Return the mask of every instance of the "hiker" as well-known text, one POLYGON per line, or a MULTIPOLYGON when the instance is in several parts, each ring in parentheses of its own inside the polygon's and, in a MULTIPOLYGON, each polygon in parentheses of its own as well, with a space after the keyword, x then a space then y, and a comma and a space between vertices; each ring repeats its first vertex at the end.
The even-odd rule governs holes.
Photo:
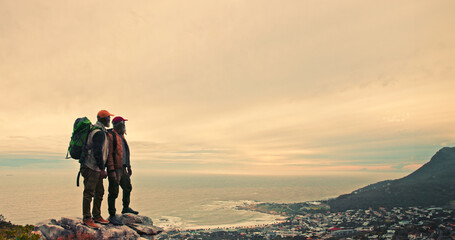
POLYGON ((101 217, 101 203, 103 199, 104 192, 103 179, 107 177, 107 174, 105 170, 105 165, 108 157, 109 145, 106 127, 109 127, 110 123, 110 116, 114 116, 114 115, 105 110, 100 110, 97 115, 97 123, 92 128, 87 140, 86 151, 87 149, 87 155, 85 161, 81 165, 80 171, 84 179, 83 204, 83 223, 88 226, 95 229, 100 228, 96 223, 107 224, 110 222, 101 217), (90 210, 90 205, 93 197, 93 211, 92 209, 93 219, 90 210))
POLYGON ((116 216, 115 201, 119 193, 119 185, 123 191, 123 208, 122 213, 129 213, 138 214, 138 212, 129 207, 130 201, 130 194, 132 190, 131 179, 132 171, 130 161, 130 151, 126 140, 124 136, 126 132, 125 121, 129 121, 117 115, 112 121, 113 125, 113 130, 109 132, 109 152, 107 164, 109 185, 108 192, 108 209, 110 216, 108 220, 115 225, 122 225, 122 223, 116 216))

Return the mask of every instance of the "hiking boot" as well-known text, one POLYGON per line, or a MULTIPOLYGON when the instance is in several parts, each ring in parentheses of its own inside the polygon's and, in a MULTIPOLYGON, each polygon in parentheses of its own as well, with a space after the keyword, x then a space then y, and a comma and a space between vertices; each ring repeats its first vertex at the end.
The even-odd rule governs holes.
POLYGON ((133 208, 127 207, 129 208, 123 208, 122 213, 122 214, 126 213, 130 213, 135 214, 137 215, 139 212, 132 209, 133 208))
POLYGON ((97 229, 100 227, 92 220, 94 219, 88 218, 86 219, 84 219, 83 222, 85 225, 93 229, 97 229))
POLYGON ((123 223, 117 216, 113 215, 114 216, 111 216, 108 218, 109 222, 113 224, 114 225, 119 226, 123 225, 123 223))
POLYGON ((108 224, 109 222, 110 221, 103 219, 105 218, 100 217, 99 218, 95 218, 94 221, 97 223, 104 224, 108 224))

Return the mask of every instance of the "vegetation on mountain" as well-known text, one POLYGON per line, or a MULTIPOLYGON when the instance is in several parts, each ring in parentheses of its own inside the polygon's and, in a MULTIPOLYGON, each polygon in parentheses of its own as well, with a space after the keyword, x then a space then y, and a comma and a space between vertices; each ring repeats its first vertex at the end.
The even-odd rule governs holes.
POLYGON ((285 204, 279 203, 265 203, 251 204, 237 207, 238 209, 256 211, 269 214, 290 215, 294 215, 310 213, 327 212, 330 208, 328 205, 321 202, 302 202, 300 203, 289 203, 285 204))

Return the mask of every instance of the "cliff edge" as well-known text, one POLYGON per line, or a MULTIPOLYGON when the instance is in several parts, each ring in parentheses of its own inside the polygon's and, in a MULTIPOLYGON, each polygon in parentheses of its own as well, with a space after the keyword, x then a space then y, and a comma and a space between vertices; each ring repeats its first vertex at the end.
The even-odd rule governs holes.
POLYGON ((75 218, 63 217, 59 220, 51 219, 41 222, 35 225, 35 232, 33 233, 40 235, 42 239, 49 240, 71 240, 80 239, 84 240, 99 239, 122 239, 126 240, 143 239, 154 239, 154 236, 162 232, 162 228, 153 225, 153 221, 149 217, 131 214, 122 214, 117 216, 125 224, 121 226, 114 226, 113 224, 101 225, 100 223, 100 229, 95 230, 84 225, 81 218, 75 218))

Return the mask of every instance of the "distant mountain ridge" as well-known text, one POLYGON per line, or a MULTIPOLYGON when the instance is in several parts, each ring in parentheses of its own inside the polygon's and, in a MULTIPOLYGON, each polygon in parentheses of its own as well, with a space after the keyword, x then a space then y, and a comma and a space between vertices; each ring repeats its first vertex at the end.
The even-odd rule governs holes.
POLYGON ((399 179, 382 181, 356 190, 349 194, 345 194, 333 199, 327 200, 332 210, 340 211, 349 209, 387 207, 404 206, 402 207, 417 206, 441 206, 448 205, 451 201, 455 200, 455 147, 444 147, 437 152, 431 159, 431 160, 415 171, 407 176, 399 179))

